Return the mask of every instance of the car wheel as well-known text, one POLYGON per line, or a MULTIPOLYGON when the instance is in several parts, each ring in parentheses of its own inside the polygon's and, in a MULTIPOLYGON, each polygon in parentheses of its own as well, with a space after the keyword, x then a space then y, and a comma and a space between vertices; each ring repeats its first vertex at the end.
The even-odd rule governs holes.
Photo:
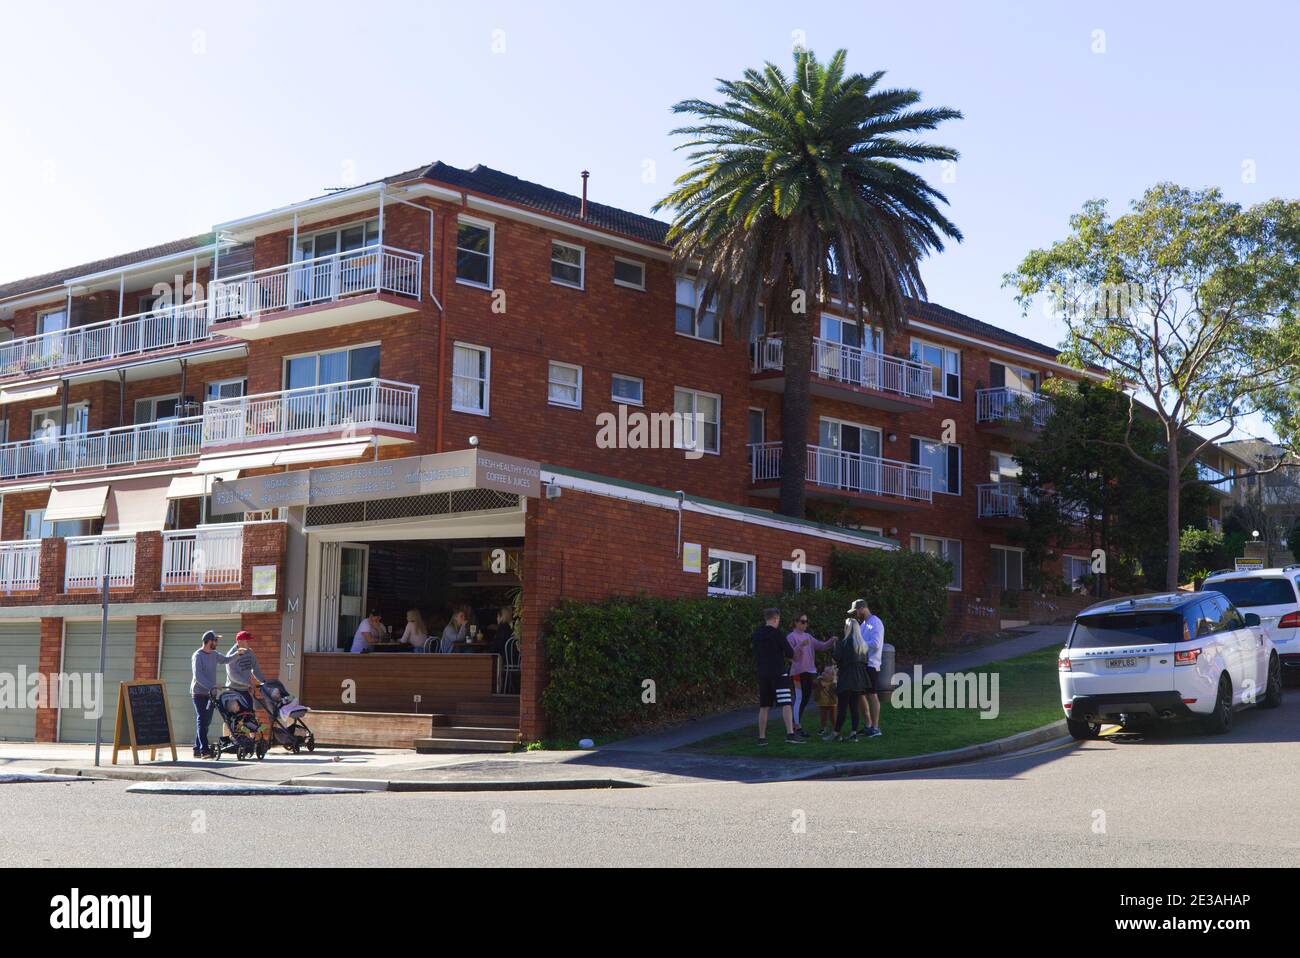
POLYGON ((1265 695, 1259 704, 1259 708, 1277 708, 1281 703, 1283 691, 1283 686, 1280 662, 1276 654, 1269 658, 1268 674, 1265 695))
POLYGON ((1081 720, 1067 719, 1067 728, 1071 736, 1077 740, 1084 740, 1095 739, 1100 735, 1101 727, 1100 723, 1091 723, 1081 720))
POLYGON ((1214 711, 1204 719, 1206 731, 1212 734, 1226 734, 1231 730, 1233 718, 1232 697, 1232 684, 1229 676, 1225 671, 1220 678, 1214 711))

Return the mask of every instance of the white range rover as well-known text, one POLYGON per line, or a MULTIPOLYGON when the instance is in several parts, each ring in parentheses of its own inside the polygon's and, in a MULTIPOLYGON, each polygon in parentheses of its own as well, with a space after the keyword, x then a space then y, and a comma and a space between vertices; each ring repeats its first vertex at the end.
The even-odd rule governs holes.
POLYGON ((1253 612, 1242 614, 1226 597, 1208 587, 1203 592, 1156 594, 1098 603, 1082 611, 1075 619, 1069 638, 1057 661, 1063 706, 1070 734, 1077 739, 1095 738, 1107 722, 1133 727, 1155 719, 1196 718, 1216 734, 1230 731, 1234 710, 1255 704, 1268 709, 1280 705, 1282 693, 1280 657, 1253 612))

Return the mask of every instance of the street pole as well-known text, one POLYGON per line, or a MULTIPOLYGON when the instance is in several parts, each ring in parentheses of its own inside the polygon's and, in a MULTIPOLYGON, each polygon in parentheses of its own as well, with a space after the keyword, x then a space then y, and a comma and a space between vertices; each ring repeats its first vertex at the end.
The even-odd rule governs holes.
MULTIPOLYGON (((102 583, 101 616, 101 629, 98 673, 102 684, 106 666, 106 646, 109 598, 109 581, 111 561, 111 547, 105 542, 104 549, 104 571, 102 583)), ((95 757, 94 763, 95 767, 100 767, 100 758, 102 731, 102 720, 104 708, 101 690, 99 714, 96 719, 95 757)))

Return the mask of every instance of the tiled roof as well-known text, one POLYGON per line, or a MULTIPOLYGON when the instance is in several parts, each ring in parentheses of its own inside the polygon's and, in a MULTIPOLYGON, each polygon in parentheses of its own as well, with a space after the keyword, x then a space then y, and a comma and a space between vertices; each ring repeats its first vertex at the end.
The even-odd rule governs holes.
POLYGON ((210 232, 112 257, 6 283, 0 285, 0 300, 58 285, 70 278, 115 269, 209 245, 214 242, 214 234, 210 232))
POLYGON ((910 305, 910 312, 915 318, 977 337, 1038 354, 1054 360, 1059 356, 1059 349, 1027 338, 935 303, 913 300, 910 305))

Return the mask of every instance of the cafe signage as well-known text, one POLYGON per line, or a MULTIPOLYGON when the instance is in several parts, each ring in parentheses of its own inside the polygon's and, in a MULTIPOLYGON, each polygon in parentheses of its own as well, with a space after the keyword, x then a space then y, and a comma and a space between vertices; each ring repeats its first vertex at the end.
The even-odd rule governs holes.
POLYGON ((478 489, 488 489, 535 498, 540 496, 540 467, 537 462, 475 448, 467 450, 259 476, 213 483, 212 510, 216 515, 260 511, 282 507, 323 505, 478 489))

